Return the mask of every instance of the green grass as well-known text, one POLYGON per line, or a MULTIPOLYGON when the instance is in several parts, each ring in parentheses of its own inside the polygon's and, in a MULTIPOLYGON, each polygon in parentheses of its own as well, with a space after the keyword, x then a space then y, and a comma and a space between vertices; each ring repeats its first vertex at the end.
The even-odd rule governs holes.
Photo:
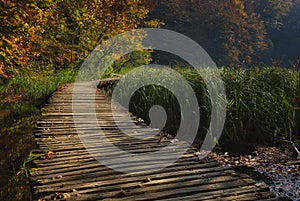
POLYGON ((256 143, 268 143, 275 144, 285 139, 289 139, 290 134, 295 138, 299 139, 299 132, 296 127, 299 122, 299 90, 300 76, 299 71, 295 71, 286 69, 271 68, 265 69, 246 69, 238 70, 222 69, 222 76, 226 89, 228 108, 227 118, 223 135, 224 138, 234 141, 244 140, 256 143))
POLYGON ((37 104, 44 98, 51 94, 57 89, 57 87, 65 83, 73 82, 77 73, 76 69, 71 68, 67 69, 60 70, 56 72, 52 72, 51 74, 39 73, 41 74, 25 75, 19 74, 13 78, 8 80, 7 83, 3 83, 0 87, 0 93, 3 99, 11 94, 18 95, 18 94, 22 96, 22 101, 32 102, 36 102, 37 104))
MULTIPOLYGON (((248 69, 237 69, 221 68, 220 73, 226 89, 227 103, 227 115, 224 129, 221 138, 222 141, 226 141, 269 144, 278 144, 289 139, 300 140, 299 126, 300 86, 300 72, 288 69, 274 68, 268 68, 260 69, 256 68, 248 69)), ((134 95, 131 100, 130 107, 130 111, 143 118, 149 123, 148 111, 153 105, 160 104, 166 109, 168 116, 168 120, 164 129, 168 132, 175 133, 180 119, 180 113, 178 104, 172 94, 167 90, 153 85, 140 88, 134 95)), ((201 118, 200 126, 198 132, 198 138, 203 139, 209 126, 211 109, 210 100, 204 81, 196 71, 191 69, 175 69, 187 80, 193 88, 198 100, 201 118)), ((129 84, 134 87, 136 83, 143 81, 142 77, 134 83, 129 84)), ((127 73, 131 69, 124 69, 122 73, 127 73)), ((126 94, 126 85, 123 90, 126 94)), ((168 76, 167 74, 162 76, 168 76)))

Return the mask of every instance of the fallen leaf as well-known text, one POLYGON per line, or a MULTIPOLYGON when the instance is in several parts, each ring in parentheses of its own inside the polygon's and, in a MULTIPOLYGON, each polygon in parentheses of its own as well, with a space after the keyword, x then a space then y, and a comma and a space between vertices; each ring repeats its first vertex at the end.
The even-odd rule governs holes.
POLYGON ((55 152, 52 151, 48 151, 46 155, 46 159, 50 159, 54 158, 55 152))

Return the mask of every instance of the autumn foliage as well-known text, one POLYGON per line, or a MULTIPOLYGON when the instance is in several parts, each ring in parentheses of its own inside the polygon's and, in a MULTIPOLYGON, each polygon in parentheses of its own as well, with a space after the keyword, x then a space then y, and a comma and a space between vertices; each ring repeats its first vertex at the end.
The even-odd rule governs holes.
POLYGON ((272 43, 270 36, 272 31, 280 29, 284 19, 290 11, 293 4, 291 0, 198 0, 144 0, 144 3, 150 5, 150 17, 158 18, 164 20, 168 28, 174 29, 189 36, 200 44, 213 58, 219 65, 233 66, 235 67, 252 65, 263 60, 272 43))
POLYGON ((81 1, 67 0, 26 0, 22 1, 14 0, 0 0, 0 75, 5 78, 18 74, 54 70, 69 66, 78 66, 96 45, 114 35, 140 27, 157 27, 166 24, 165 28, 175 30, 187 35, 198 42, 213 58, 220 65, 239 66, 252 65, 264 60, 268 55, 274 46, 287 48, 284 42, 274 45, 274 40, 280 38, 279 31, 283 28, 290 32, 284 33, 300 41, 298 36, 300 32, 299 25, 299 0, 198 0, 85 0, 81 1), (285 23, 286 18, 292 19, 293 23, 285 23))
POLYGON ((0 74, 5 78, 13 75, 17 73, 24 73, 41 70, 41 68, 48 69, 55 69, 80 63, 96 45, 112 36, 125 31, 134 29, 141 25, 148 12, 147 8, 141 4, 139 0, 86 0, 82 1, 64 0, 51 0, 45 1, 39 0, 35 1, 31 0, 22 1, 12 0, 0 0, 0 17, 1 21, 0 32, 0 74))

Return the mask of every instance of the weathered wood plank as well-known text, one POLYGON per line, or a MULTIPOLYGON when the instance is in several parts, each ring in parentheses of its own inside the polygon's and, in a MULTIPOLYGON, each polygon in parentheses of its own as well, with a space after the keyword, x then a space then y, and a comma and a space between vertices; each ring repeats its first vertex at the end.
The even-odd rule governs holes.
MULTIPOLYGON (((174 150, 169 145, 173 143, 177 144, 186 145, 186 142, 178 141, 171 142, 172 137, 143 125, 136 126, 126 118, 128 114, 124 108, 114 105, 118 108, 117 112, 119 128, 114 120, 111 111, 110 99, 97 90, 95 98, 95 111, 83 103, 91 98, 93 94, 84 92, 84 82, 80 87, 83 91, 75 93, 81 97, 72 103, 72 84, 64 86, 59 91, 55 92, 49 101, 44 107, 39 125, 36 131, 36 141, 39 149, 37 153, 44 153, 44 156, 34 161, 37 171, 31 171, 31 178, 34 194, 34 200, 60 200, 83 200, 166 200, 250 200, 275 199, 273 195, 266 186, 258 185, 248 175, 238 174, 229 167, 219 166, 216 161, 211 159, 199 160, 197 150, 193 147, 189 148, 178 160, 177 155, 182 148, 174 150), (134 164, 126 160, 126 156, 121 155, 121 150, 138 154, 150 152, 161 151, 164 146, 166 150, 162 151, 159 158, 151 160, 140 158, 134 164), (94 159, 99 156, 122 169, 129 171, 135 170, 137 174, 126 174, 114 171, 94 159), (154 165, 162 165, 172 157, 176 157, 177 161, 165 168, 154 172, 144 172, 152 169, 154 165), (120 149, 118 152, 109 145, 99 141, 99 124, 102 131, 112 143, 120 149), (83 120, 75 126, 72 107, 76 107, 80 114, 75 115, 83 120), (81 142, 78 132, 85 135, 85 144, 81 142), (94 119, 91 119, 91 115, 97 116, 98 125, 93 124, 94 119), (46 155, 49 151, 53 152, 50 158, 46 155), (146 136, 150 137, 145 139, 138 139, 146 136), (85 146, 89 146, 88 152, 85 146)), ((111 84, 117 80, 102 80, 102 85, 111 84)), ((138 118, 131 114, 132 119, 138 118)))

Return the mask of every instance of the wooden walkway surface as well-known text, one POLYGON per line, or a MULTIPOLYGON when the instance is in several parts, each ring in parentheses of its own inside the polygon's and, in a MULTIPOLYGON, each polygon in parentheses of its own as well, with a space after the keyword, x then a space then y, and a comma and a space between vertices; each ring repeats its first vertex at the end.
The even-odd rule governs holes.
MULTIPOLYGON (((33 162, 38 169, 30 173, 33 191, 33 199, 38 201, 51 200, 165 200, 277 200, 267 187, 257 183, 247 175, 237 173, 229 167, 219 166, 217 162, 211 159, 199 160, 196 149, 190 148, 183 156, 170 166, 159 171, 140 174, 124 174, 109 168, 94 159, 86 149, 79 137, 73 121, 72 104, 72 84, 68 84, 55 92, 43 109, 42 116, 36 134, 36 139, 39 152, 46 154, 33 162)), ((99 90, 96 97, 97 116, 102 128, 111 141, 125 150, 135 153, 143 153, 159 149, 167 145, 172 139, 163 133, 146 140, 134 140, 125 136, 115 125, 110 114, 110 100, 99 90)), ((140 129, 130 130, 137 135, 154 132, 155 130, 141 127, 140 129)), ((143 165, 122 163, 124 157, 119 164, 140 170, 144 169, 143 165)), ((90 109, 82 107, 82 116, 90 109)), ((118 154, 111 153, 114 160, 118 160, 118 154)), ((87 98, 87 94, 82 94, 82 102, 87 98)), ((82 122, 82 127, 88 124, 88 120, 82 122)), ((100 150, 110 153, 104 146, 100 150)), ((156 161, 163 162, 164 155, 156 161)), ((123 127, 130 125, 124 122, 123 127)), ((124 112, 120 110, 120 117, 124 112)))

